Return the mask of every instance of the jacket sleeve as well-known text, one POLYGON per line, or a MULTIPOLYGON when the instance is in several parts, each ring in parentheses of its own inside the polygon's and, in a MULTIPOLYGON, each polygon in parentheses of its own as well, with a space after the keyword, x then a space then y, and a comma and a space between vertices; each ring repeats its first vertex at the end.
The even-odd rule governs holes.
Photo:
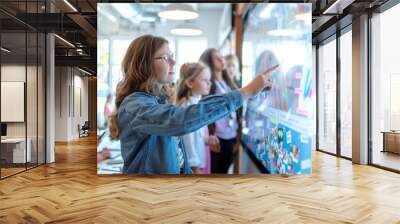
POLYGON ((223 95, 215 95, 206 97, 197 104, 195 104, 183 107, 167 104, 158 104, 154 102, 145 102, 128 104, 125 109, 127 114, 129 117, 129 125, 131 129, 135 129, 136 131, 154 135, 169 136, 180 136, 194 131, 202 127, 212 123, 222 118, 241 107, 243 103, 243 98, 240 92, 236 90, 223 95))

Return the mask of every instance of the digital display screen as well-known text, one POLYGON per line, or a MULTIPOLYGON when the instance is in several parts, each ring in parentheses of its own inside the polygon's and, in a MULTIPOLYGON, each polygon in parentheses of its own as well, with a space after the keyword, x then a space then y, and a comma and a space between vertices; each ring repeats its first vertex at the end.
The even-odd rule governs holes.
POLYGON ((311 70, 312 58, 311 29, 311 3, 267 3, 258 4, 248 12, 243 38, 242 59, 242 85, 246 85, 258 74, 279 63, 279 67, 272 75, 272 87, 268 90, 261 93, 246 102, 243 109, 243 119, 242 138, 243 142, 271 174, 311 174, 311 154, 315 132, 315 80, 311 70))

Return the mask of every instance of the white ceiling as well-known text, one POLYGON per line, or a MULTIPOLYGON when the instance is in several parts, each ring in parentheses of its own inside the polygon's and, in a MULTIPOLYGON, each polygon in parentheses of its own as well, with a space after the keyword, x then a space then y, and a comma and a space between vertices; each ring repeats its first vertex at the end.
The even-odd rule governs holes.
MULTIPOLYGON (((164 26, 175 25, 178 21, 164 20, 158 17, 158 12, 162 10, 169 3, 107 3, 102 5, 98 9, 98 30, 100 35, 117 35, 118 30, 132 30, 130 31, 140 30, 157 29, 157 26, 164 26), (111 4, 124 4, 125 7, 129 8, 137 13, 136 15, 130 18, 124 17, 122 13, 115 7, 111 4), (106 15, 111 15, 115 18, 113 22, 113 19, 106 15), (156 21, 147 21, 147 19, 153 19, 156 21), (101 24, 108 24, 106 25, 100 25, 101 24)), ((221 16, 225 7, 229 7, 229 3, 190 3, 199 13, 199 18, 192 22, 199 24, 204 24, 204 20, 208 20, 208 18, 215 18, 216 15, 221 16)), ((209 26, 219 26, 218 22, 214 23, 207 22, 209 26)))

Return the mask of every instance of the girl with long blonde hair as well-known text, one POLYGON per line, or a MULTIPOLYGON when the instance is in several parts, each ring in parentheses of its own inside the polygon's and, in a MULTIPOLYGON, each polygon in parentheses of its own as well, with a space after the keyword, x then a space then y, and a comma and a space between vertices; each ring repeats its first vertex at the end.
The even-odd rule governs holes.
MULTIPOLYGON (((210 91, 211 81, 211 75, 208 67, 202 63, 196 62, 198 63, 186 63, 181 66, 180 73, 180 78, 178 81, 176 97, 177 104, 181 106, 186 106, 198 103, 202 97, 208 95, 210 91)), ((192 170, 196 174, 210 174, 210 154, 208 145, 211 145, 213 150, 219 150, 219 142, 217 137, 212 135, 208 135, 208 128, 205 126, 195 131, 185 135, 183 137, 184 142, 188 156, 188 163, 192 170)))

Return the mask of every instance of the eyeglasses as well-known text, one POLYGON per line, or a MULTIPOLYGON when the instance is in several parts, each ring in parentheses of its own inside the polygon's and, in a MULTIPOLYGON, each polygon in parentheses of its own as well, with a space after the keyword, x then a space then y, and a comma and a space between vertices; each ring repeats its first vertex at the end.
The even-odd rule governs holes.
POLYGON ((171 54, 164 54, 164 55, 160 57, 156 57, 153 59, 157 60, 161 60, 160 59, 167 63, 168 63, 174 60, 174 56, 171 52, 171 54))

